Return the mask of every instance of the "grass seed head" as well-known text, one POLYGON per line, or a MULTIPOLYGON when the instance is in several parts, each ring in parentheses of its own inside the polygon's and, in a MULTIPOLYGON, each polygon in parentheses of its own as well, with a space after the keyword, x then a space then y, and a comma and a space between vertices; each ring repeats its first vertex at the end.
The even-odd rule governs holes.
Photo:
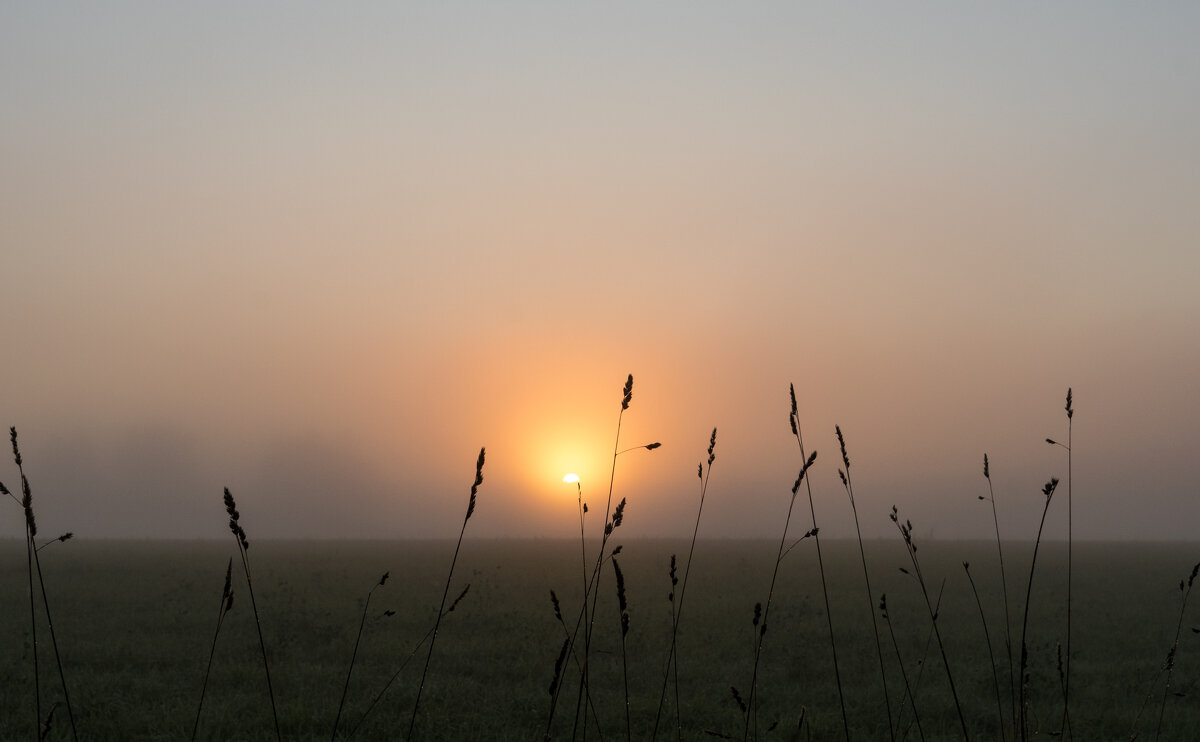
POLYGON ((736 687, 731 685, 730 688, 731 693, 734 700, 744 715, 747 711, 747 705, 736 687))
POLYGON ((450 605, 446 612, 449 613, 453 612, 461 600, 466 596, 468 592, 470 587, 470 583, 468 583, 461 592, 450 605))
POLYGON ((612 561, 616 580, 616 585, 620 610, 623 614, 628 609, 624 575, 615 557, 612 561))
POLYGON ((554 673, 548 688, 549 695, 553 696, 557 690, 561 676, 562 669, 570 644, 570 637, 567 637, 564 641, 554 665, 554 673))
POLYGON ((623 390, 622 411, 628 409, 632 396, 633 379, 632 374, 629 374, 623 390))
POLYGON ((835 425, 835 429, 839 444, 844 465, 847 472, 850 467, 850 463, 848 457, 844 437, 840 427, 835 425))
POLYGON ((22 464, 22 459, 17 440, 17 431, 14 425, 10 429, 10 440, 15 462, 19 468, 22 464))
POLYGON ((985 452, 983 459, 983 473, 986 479, 990 480, 990 476, 988 455, 985 452))
POLYGON ((244 530, 239 524, 240 516, 233 497, 227 486, 224 490, 224 501, 225 507, 230 518, 229 525, 230 529, 233 534, 237 538, 243 549, 248 549, 248 540, 244 530))
POLYGON ((481 448, 477 460, 475 478, 472 486, 470 492, 468 509, 464 521, 469 520, 475 509, 477 491, 483 480, 482 470, 485 460, 485 448, 481 448))
POLYGON ((1066 397, 1065 409, 1069 420, 1073 418, 1072 391, 1069 387, 1067 392, 1066 397))
POLYGON ((714 449, 717 431, 715 426, 710 437, 710 442, 707 450, 708 454, 708 463, 710 467, 715 459, 714 449))

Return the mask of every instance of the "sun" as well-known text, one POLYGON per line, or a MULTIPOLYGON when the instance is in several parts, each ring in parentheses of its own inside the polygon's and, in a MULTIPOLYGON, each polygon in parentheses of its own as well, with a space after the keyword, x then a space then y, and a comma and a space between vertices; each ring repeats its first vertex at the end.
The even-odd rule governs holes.
POLYGON ((569 473, 564 476, 562 481, 566 483, 579 483, 580 479, 578 475, 574 473, 569 473))

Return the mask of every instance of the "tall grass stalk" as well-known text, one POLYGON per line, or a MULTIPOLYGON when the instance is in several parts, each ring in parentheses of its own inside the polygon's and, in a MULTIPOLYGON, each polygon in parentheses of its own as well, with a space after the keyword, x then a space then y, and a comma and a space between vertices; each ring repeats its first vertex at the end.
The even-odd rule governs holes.
MULTIPOLYGON (((18 498, 0 481, 0 491, 24 509, 24 529, 26 545, 29 609, 32 647, 32 659, 35 721, 33 727, 35 731, 39 729, 43 721, 41 713, 40 672, 39 668, 36 611, 36 596, 33 579, 34 572, 33 559, 34 549, 31 532, 36 533, 36 527, 30 503, 18 498)), ((15 427, 12 430, 15 437, 15 427)))
MULTIPOLYGON (((917 580, 928 611, 954 701, 964 739, 971 739, 954 682, 952 674, 937 621, 938 617, 938 612, 934 607, 930 599, 923 573, 916 555, 917 547, 912 538, 912 528, 911 521, 900 522, 898 518, 898 507, 893 506, 890 518, 895 523, 901 534, 913 568, 912 574, 917 580)), ((909 572, 902 568, 905 573, 909 572)))
POLYGON ((630 624, 624 576, 615 555, 611 558, 616 583, 619 611, 623 687, 624 693, 624 706, 626 725, 627 741, 632 741, 632 729, 631 725, 626 640, 630 624))
POLYGON ((1025 600, 1021 636, 1021 645, 1019 669, 1019 734, 1023 741, 1028 738, 1026 705, 1027 683, 1026 669, 1028 664, 1028 656, 1027 633, 1033 580, 1038 552, 1046 518, 1054 493, 1059 483, 1058 478, 1052 478, 1043 488, 1042 492, 1045 498, 1045 502, 1032 556, 1025 600))
POLYGON ((1072 515, 1072 437, 1073 415, 1072 391, 1069 387, 1066 395, 1065 406, 1068 422, 1068 440, 1065 445, 1048 438, 1046 439, 1049 444, 1062 446, 1066 450, 1068 467, 1067 476, 1068 542, 1067 594, 1066 647, 1063 688, 1064 698, 1061 727, 1064 737, 1070 737, 1070 676, 1072 621, 1072 580, 1073 568, 1072 564, 1073 550, 1072 515))
MULTIPOLYGON (((930 628, 926 633, 926 637, 920 658, 917 661, 917 675, 915 680, 912 684, 912 696, 914 716, 914 720, 918 718, 915 702, 915 694, 920 691, 927 659, 935 637, 934 626, 931 622, 930 628)), ((937 599, 934 604, 934 614, 939 615, 946 581, 944 577, 939 588, 937 599)), ((904 708, 902 705, 896 723, 897 730, 902 727, 904 708)), ((904 726, 901 735, 902 739, 906 738, 914 722, 910 721, 907 726, 904 726)), ((899 568, 902 573, 909 574, 905 568, 899 568)))
MULTIPOLYGON (((630 373, 622 391, 623 395, 616 431, 605 511, 606 519, 594 567, 585 587, 583 603, 576 626, 576 630, 571 643, 575 644, 581 621, 583 626, 584 647, 580 682, 577 699, 573 734, 574 738, 582 720, 583 738, 586 739, 588 706, 590 706, 590 671, 589 664, 598 596, 598 586, 606 556, 607 543, 613 533, 621 524, 626 500, 622 499, 615 508, 610 511, 613 495, 617 460, 622 454, 641 449, 654 451, 663 445, 659 442, 620 449, 620 435, 624 412, 628 409, 632 398, 633 378, 630 373)), ((557 696, 552 702, 546 734, 550 734, 557 702, 557 696)))
POLYGON ((268 657, 262 630, 260 618, 253 589, 251 571, 248 559, 248 540, 245 532, 240 523, 240 514, 236 507, 236 503, 229 489, 224 488, 224 502, 229 519, 229 528, 234 536, 246 580, 259 641, 266 679, 277 740, 281 742, 282 738, 275 699, 271 680, 268 657))
POLYGON ((760 623, 757 609, 755 617, 755 623, 757 630, 754 652, 754 661, 749 695, 746 702, 747 710, 744 727, 743 739, 749 739, 752 731, 757 739, 757 682, 763 642, 767 628, 769 613, 773 599, 773 593, 780 565, 785 555, 785 546, 791 518, 797 494, 809 470, 816 460, 817 452, 813 451, 803 465, 791 490, 791 495, 776 560, 774 564, 765 606, 762 610, 760 623))
POLYGON ((470 490, 468 505, 462 524, 450 567, 430 640, 426 659, 418 687, 406 738, 411 740, 417 717, 421 698, 431 661, 441 621, 446 605, 455 567, 465 532, 466 525, 475 511, 477 491, 483 480, 482 471, 485 460, 485 448, 481 447, 477 460, 474 480, 470 490))
POLYGON ((969 562, 963 562, 963 567, 968 579, 978 608, 986 642, 996 698, 998 717, 998 726, 999 736, 1002 742, 1005 738, 1005 716, 1001 697, 999 679, 996 669, 995 657, 990 639, 990 633, 988 629, 986 615, 975 583, 969 569, 969 562))
POLYGON ((850 475, 850 464, 843 434, 839 426, 835 426, 836 435, 838 440, 843 463, 845 468, 838 472, 850 502, 856 528, 856 532, 867 592, 869 613, 872 619, 873 633, 876 646, 890 737, 895 740, 895 730, 892 724, 890 704, 882 646, 874 611, 875 601, 871 590, 868 570, 855 501, 854 492, 850 475))
POLYGON ((1187 604, 1193 584, 1200 570, 1200 561, 1192 569, 1186 583, 1186 588, 1183 580, 1180 581, 1179 586, 1182 596, 1179 619, 1172 645, 1167 655, 1165 663, 1166 680, 1164 685, 1155 734, 1155 740, 1160 738, 1167 700, 1170 694, 1172 677, 1179 642, 1187 604))
POLYGON ((232 608, 233 601, 232 578, 232 556, 228 563, 218 613, 218 617, 210 649, 210 653, 207 664, 203 681, 191 739, 196 740, 204 701, 214 659, 217 640, 226 615, 232 608))
MULTIPOLYGON (((835 677, 844 731, 846 740, 850 739, 848 720, 841 678, 826 576, 818 532, 819 532, 811 486, 811 480, 806 478, 805 483, 810 510, 813 538, 815 542, 824 603, 835 677)), ((799 448, 801 459, 806 460, 806 453, 802 435, 802 428, 799 423, 797 400, 793 384, 789 384, 790 402, 790 426, 799 448)))
MULTIPOLYGON (((591 636, 594 618, 594 600, 589 610, 589 598, 592 585, 596 583, 603 562, 607 539, 613 529, 609 516, 615 479, 615 472, 619 451, 621 427, 624 413, 628 408, 632 398, 633 378, 630 373, 622 391, 623 396, 616 429, 608 491, 605 508, 605 527, 596 563, 590 578, 585 579, 584 593, 580 615, 584 632, 584 648, 580 682, 578 692, 574 724, 577 730, 582 713, 583 735, 586 740, 587 707, 584 703, 585 698, 590 700, 589 665, 591 636)), ((546 734, 549 736, 556 704, 553 701, 546 734)), ((583 539, 581 515, 581 543, 583 539)), ((575 635, 580 627, 577 621, 575 635)), ((572 644, 577 637, 573 635, 572 644)), ((586 552, 583 558, 586 564, 586 552)))
MULTIPOLYGON (((78 739, 77 730, 67 684, 55 632, 36 543, 36 521, 32 507, 31 487, 23 468, 23 459, 19 449, 17 431, 15 427, 10 427, 10 438, 14 459, 21 481, 22 498, 21 503, 25 514, 27 541, 27 568, 30 556, 32 560, 32 566, 29 570, 31 609, 31 628, 34 647, 34 664, 37 723, 35 729, 42 725, 40 698, 40 680, 38 675, 37 658, 36 622, 32 576, 36 573, 44 611, 51 640, 52 648, 67 710, 73 739, 78 739)), ((46 724, 49 725, 50 719, 46 718, 46 724)))
POLYGON ((379 580, 368 592, 364 604, 357 634, 353 649, 350 663, 343 689, 343 693, 340 700, 331 736, 331 741, 336 740, 338 727, 345 703, 358 650, 365 625, 371 598, 375 590, 385 584, 389 576, 390 572, 385 572, 379 580))
POLYGON ((695 523, 677 599, 672 600, 672 630, 670 646, 651 737, 652 740, 656 738, 667 690, 669 679, 673 678, 677 737, 682 739, 682 731, 677 660, 677 640, 685 593, 691 566, 712 465, 715 459, 714 451, 717 429, 713 427, 707 452, 707 476, 704 464, 698 464, 697 473, 701 481, 700 498, 695 523))
MULTIPOLYGON (((582 600, 580 618, 584 627, 589 626, 589 600, 591 587, 588 569, 589 561, 587 557, 585 521, 585 516, 588 512, 588 506, 582 501, 581 484, 576 482, 577 489, 580 530, 582 600)), ((589 669, 584 663, 579 666, 582 678, 580 688, 581 692, 587 693, 590 689, 586 680, 589 669)), ((580 627, 578 622, 575 629, 577 634, 580 627)), ((579 708, 577 704, 576 713, 576 719, 579 714, 579 708)), ((590 693, 585 700, 590 703, 590 693)), ((571 637, 574 642, 575 634, 571 637)))
MULTIPOLYGON (((924 740, 924 734, 920 722, 913 690, 910 684, 893 626, 887 609, 886 594, 881 594, 879 609, 882 618, 887 626, 890 638, 905 687, 906 697, 912 705, 914 717, 920 738, 924 740)), ((900 711, 896 720, 896 728, 899 728, 904 706, 904 701, 902 698, 900 711)))
MULTIPOLYGON (((998 515, 993 486, 990 476, 990 469, 988 456, 985 452, 983 459, 983 473, 988 485, 988 494, 986 498, 991 503, 999 563, 1004 613, 1005 643, 1008 663, 1009 701, 1013 727, 1017 726, 1016 690, 1014 682, 1014 670, 1012 654, 1011 613, 1007 590, 1007 581, 1003 556, 1002 544, 998 522, 998 515)), ((981 494, 978 499, 985 499, 981 494)))

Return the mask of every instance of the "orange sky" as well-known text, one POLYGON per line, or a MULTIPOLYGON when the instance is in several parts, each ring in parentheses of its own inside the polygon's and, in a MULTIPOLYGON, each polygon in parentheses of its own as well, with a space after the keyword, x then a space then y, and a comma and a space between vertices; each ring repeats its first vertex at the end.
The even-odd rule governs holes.
MULTIPOLYGON (((900 503, 924 536, 988 536, 980 458, 989 452, 1005 525, 1016 536, 1032 530, 1042 482, 1065 471, 1063 456, 1042 439, 1066 434, 1062 402, 1068 385, 1076 394, 1076 534, 1094 538, 1191 538, 1200 507, 1189 456, 1199 446, 1200 286, 1200 55, 1189 32, 1200 19, 1192 6, 1136 8, 1118 4, 1012 8, 683 5, 449 7, 244 9, 7 7, 0 11, 0 276, 0 337, 5 338, 0 423, 19 427, 43 529, 93 536, 221 536, 220 488, 233 488, 251 536, 450 536, 464 506, 479 445, 490 451, 473 534, 570 537, 575 494, 560 476, 577 470, 587 497, 604 496, 624 376, 636 377, 622 445, 662 441, 661 450, 622 455, 615 490, 629 499, 628 534, 684 534, 698 495, 695 467, 717 425, 709 535, 774 535, 800 461, 786 423, 788 383, 796 383, 808 443, 820 453, 813 479, 830 534, 850 535, 849 509, 836 478, 835 423, 846 430, 865 533, 891 536, 887 510, 900 503)), ((0 534, 20 533, 16 507, 0 534)))

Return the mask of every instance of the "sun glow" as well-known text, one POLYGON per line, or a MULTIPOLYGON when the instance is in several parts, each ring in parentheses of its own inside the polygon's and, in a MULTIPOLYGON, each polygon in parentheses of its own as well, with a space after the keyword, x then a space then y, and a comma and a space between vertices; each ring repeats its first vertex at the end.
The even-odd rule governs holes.
POLYGON ((579 483, 580 479, 578 475, 574 473, 567 473, 562 479, 563 482, 568 483, 579 483))

